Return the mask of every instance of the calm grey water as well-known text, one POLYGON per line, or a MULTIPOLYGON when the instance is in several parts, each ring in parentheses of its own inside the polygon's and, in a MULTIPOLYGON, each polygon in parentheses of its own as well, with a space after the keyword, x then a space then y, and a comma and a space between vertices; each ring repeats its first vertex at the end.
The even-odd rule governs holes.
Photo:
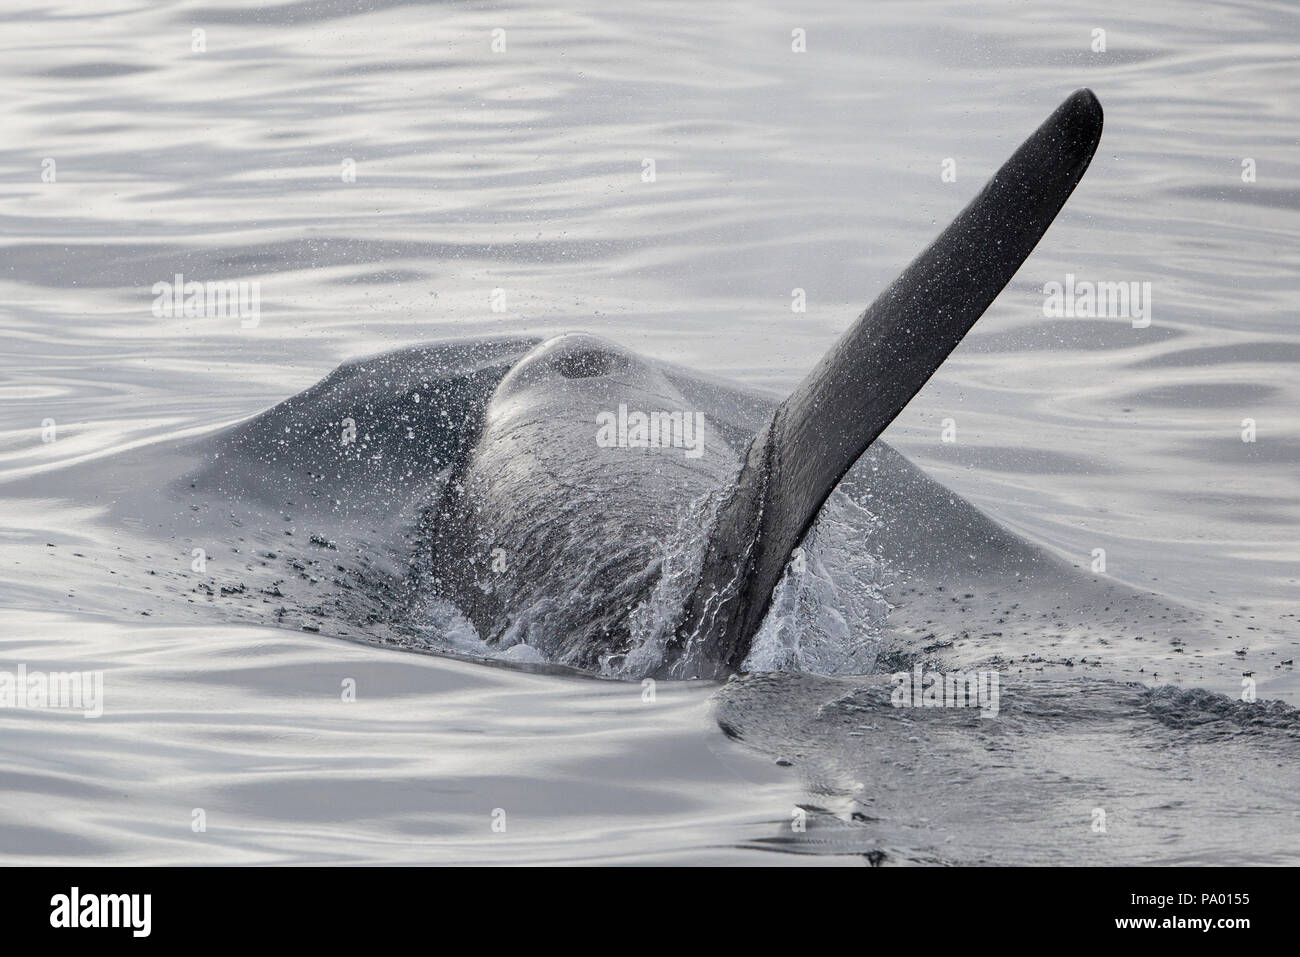
MULTIPOLYGON (((991 3, 443 4, 306 0, 273 6, 100 1, 0 10, 5 135, 0 142, 0 481, 33 487, 76 461, 239 420, 311 384, 345 358, 450 336, 587 329, 653 355, 782 394, 1071 89, 1092 86, 1108 113, 1094 165, 1046 239, 944 368, 888 431, 888 441, 1001 522, 1084 568, 1102 547, 1111 577, 1173 597, 1219 625, 1213 638, 1177 653, 1163 646, 1116 662, 1112 676, 1238 694, 1242 671, 1252 671, 1261 695, 1300 705, 1296 652, 1300 351, 1294 292, 1300 259, 1300 12, 1290 3, 991 3), (1124 318, 1045 318, 1043 285, 1070 275, 1087 281, 1151 283, 1149 327, 1124 318), (258 280, 260 321, 154 316, 154 283, 258 280), (805 290, 807 312, 791 311, 792 290, 805 290)), ((836 684, 664 684, 650 703, 638 685, 541 675, 388 652, 258 626, 160 624, 138 616, 134 600, 90 590, 44 547, 117 541, 86 498, 5 499, 0 547, 3 666, 104 668, 112 697, 102 720, 38 711, 0 715, 0 858, 9 861, 181 862, 663 860, 850 861, 883 847, 893 860, 1296 861, 1295 737, 1245 743, 1228 757, 1162 723, 1161 756, 1130 754, 1144 735, 1115 689, 1088 692, 1114 720, 1017 748, 975 803, 916 799, 898 753, 808 722, 850 692, 836 684), (817 804, 834 836, 788 853, 792 807, 817 804), (1086 843, 1098 791, 1124 806, 1111 846, 1086 843), (873 782, 914 799, 875 803, 878 826, 853 820, 854 803, 873 782), (1252 760, 1257 788, 1205 789, 1252 760), (357 678, 358 702, 339 703, 339 675, 357 678), (744 742, 728 741, 713 718, 721 707, 744 742), (1249 804, 1236 830, 1204 836, 1249 804), (1186 812, 1159 811, 1172 787, 1186 812), (1029 816, 1017 791, 1043 798, 1029 816)), ((984 749, 966 738, 933 750, 977 763, 984 749)))

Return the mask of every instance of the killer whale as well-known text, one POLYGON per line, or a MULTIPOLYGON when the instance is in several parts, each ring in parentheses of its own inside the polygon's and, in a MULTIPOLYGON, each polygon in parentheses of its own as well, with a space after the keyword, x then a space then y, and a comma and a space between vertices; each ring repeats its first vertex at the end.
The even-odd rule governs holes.
POLYGON ((647 544, 667 534, 658 504, 665 499, 694 502, 720 492, 696 577, 686 597, 656 673, 675 674, 675 663, 687 659, 689 671, 737 669, 745 658, 787 562, 837 483, 936 370, 1028 256, 1083 175, 1100 138, 1104 115, 1094 94, 1082 89, 1067 99, 1023 144, 951 225, 883 292, 786 400, 768 415, 738 460, 727 446, 713 443, 698 462, 659 448, 635 454, 591 446, 590 422, 615 408, 662 409, 683 417, 695 411, 664 374, 612 343, 582 333, 558 337, 535 346, 503 377, 488 405, 479 439, 457 471, 430 524, 432 587, 454 601, 490 640, 539 642, 590 667, 598 656, 630 646, 637 612, 665 569, 646 559, 647 544), (485 577, 486 553, 495 549, 504 568, 518 556, 517 575, 485 577), (617 505, 591 503, 581 511, 583 495, 598 487, 618 492, 617 505), (655 474, 653 499, 638 502, 631 494, 649 469, 655 474), (587 548, 589 536, 608 544, 604 551, 587 548))
MULTIPOLYGON (((1034 132, 954 221, 875 301, 783 403, 643 356, 592 334, 476 338, 419 346, 346 362, 312 387, 218 433, 176 443, 152 456, 126 455, 87 466, 124 527, 138 527, 141 515, 158 515, 157 474, 183 475, 167 498, 180 504, 175 522, 152 522, 190 550, 233 539, 243 569, 239 580, 223 583, 180 570, 173 583, 218 604, 269 603, 280 622, 416 647, 420 623, 453 610, 490 649, 531 649, 547 662, 622 676, 716 676, 742 668, 790 558, 834 488, 854 490, 888 517, 863 540, 874 553, 908 574, 888 595, 893 633, 923 638, 933 626, 936 590, 955 579, 1004 603, 988 607, 987 622, 1051 613, 1060 581, 1108 634, 1124 631, 1117 588, 1103 587, 1115 623, 1100 622, 1086 595, 1094 587, 929 479, 877 437, 944 360, 1032 250, 1085 171, 1101 134, 1102 112, 1091 91, 1074 93, 1034 132), (599 423, 624 407, 637 413, 701 416, 705 430, 697 457, 670 443, 651 447, 598 441, 599 423)), ((75 469, 45 483, 85 488, 86 481, 75 469)))

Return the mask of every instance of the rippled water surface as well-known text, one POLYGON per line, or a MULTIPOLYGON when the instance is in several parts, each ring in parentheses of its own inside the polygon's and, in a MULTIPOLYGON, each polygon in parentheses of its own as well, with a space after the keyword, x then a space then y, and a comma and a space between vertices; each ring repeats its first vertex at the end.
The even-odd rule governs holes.
MULTIPOLYGON (((1053 3, 437 4, 303 0, 275 5, 95 2, 10 5, 0 13, 5 135, 0 144, 0 542, 1 668, 103 669, 107 688, 103 719, 36 711, 0 714, 0 858, 8 862, 659 861, 1186 861, 1297 860, 1296 727, 1286 715, 1249 734, 1250 720, 1199 698, 1145 699, 1131 682, 1193 686, 1235 698, 1248 671, 1261 696, 1300 705, 1295 666, 1300 514, 1300 349, 1295 292, 1300 260, 1300 13, 1292 3, 1053 3), (1008 686, 1024 703, 996 732, 871 717, 871 685, 790 676, 733 683, 661 683, 651 702, 640 685, 406 654, 253 623, 160 621, 145 585, 93 585, 69 556, 80 548, 131 548, 87 494, 56 487, 61 473, 94 457, 235 422, 309 386, 346 358, 448 337, 589 329, 646 354, 782 395, 1069 91, 1091 86, 1106 108, 1106 130, 1091 169, 1038 250, 885 438, 930 474, 1013 530, 1085 569, 1104 548, 1108 575, 1196 610, 1212 628, 1185 647, 1119 647, 1078 687, 1063 670, 1008 686), (1043 285, 1069 274, 1081 280, 1151 283, 1151 320, 1043 317, 1043 285), (155 316, 153 287, 174 278, 260 282, 260 320, 155 316), (1114 846, 1086 845, 1097 802, 1120 808, 1114 846), (1260 769, 1259 789, 1200 789, 1249 759, 1260 769), (937 754, 968 769, 954 781, 916 783, 937 754), (794 840, 788 823, 796 806, 813 807, 815 839, 794 840), (807 52, 791 52, 793 29, 806 30, 807 52), (805 290, 807 312, 791 312, 793 289, 805 290), (340 701, 343 680, 356 681, 357 701, 340 701)), ((828 534, 817 559, 841 561, 852 536, 828 534)), ((1005 635, 998 654, 1053 654, 1005 635)))

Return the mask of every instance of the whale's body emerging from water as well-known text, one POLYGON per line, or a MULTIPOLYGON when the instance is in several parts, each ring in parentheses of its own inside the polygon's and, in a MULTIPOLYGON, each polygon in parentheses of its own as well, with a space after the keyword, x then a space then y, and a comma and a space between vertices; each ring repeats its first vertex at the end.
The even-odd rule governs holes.
MULTIPOLYGON (((790 559, 836 486, 857 487, 874 510, 888 515, 864 547, 903 570, 914 587, 895 587, 896 629, 922 636, 933 620, 924 590, 958 572, 965 587, 988 586, 985 621, 1039 613, 1014 584, 1058 577, 1063 570, 928 479, 876 438, 931 376, 1031 252, 1086 170, 1101 134, 1102 110, 1089 90, 1074 93, 1033 133, 972 202, 845 333, 789 398, 778 404, 584 334, 483 339, 423 346, 347 363, 312 388, 221 434, 189 445, 185 490, 207 498, 191 507, 187 543, 202 543, 225 518, 239 527, 240 555, 277 556, 276 512, 294 510, 306 521, 330 520, 335 604, 349 617, 378 627, 425 613, 432 598, 455 608, 490 646, 528 645, 553 662, 628 674, 715 675, 742 667, 790 559)), ((294 560, 293 567, 315 586, 330 562, 294 560)), ((331 612, 321 601, 308 611, 324 618, 331 612)), ((280 598, 280 581, 258 592, 280 598)))
POLYGON ((968 207, 871 306, 788 399, 763 421, 738 460, 728 445, 700 435, 708 420, 656 366, 591 335, 561 336, 534 347, 511 368, 492 394, 478 439, 459 466, 431 526, 433 582, 472 619, 482 636, 561 645, 562 656, 589 666, 595 657, 628 648, 635 616, 666 571, 646 556, 672 529, 663 527, 674 503, 692 503, 720 492, 696 579, 686 593, 660 666, 671 673, 675 661, 686 658, 690 670, 740 666, 789 559, 836 484, 932 374, 1028 256, 1083 174, 1100 138, 1103 112, 1087 90, 1074 94, 1034 133, 968 207), (495 553, 496 575, 483 573, 495 553))
POLYGON ((231 432, 195 480, 248 485, 248 459, 289 465, 299 484, 339 473, 340 461, 353 461, 352 500, 374 494, 379 510, 403 506, 382 490, 395 484, 385 468, 448 470, 447 480, 423 510, 421 543, 406 594, 442 596, 468 618, 488 644, 529 644, 556 660, 590 669, 646 644, 648 626, 663 631, 644 670, 666 674, 724 672, 742 665, 788 561, 836 485, 944 360, 1032 251, 1085 171, 1101 135, 1102 111, 1092 92, 1081 90, 1067 99, 1019 149, 974 200, 865 312, 786 401, 775 407, 734 395, 725 410, 705 381, 633 354, 604 339, 582 334, 469 342, 405 353, 350 363, 322 383, 231 432), (672 561, 664 543, 691 540, 682 523, 698 523, 695 551, 672 561), (349 447, 347 428, 360 434, 349 447), (657 601, 652 627, 645 619, 657 601))

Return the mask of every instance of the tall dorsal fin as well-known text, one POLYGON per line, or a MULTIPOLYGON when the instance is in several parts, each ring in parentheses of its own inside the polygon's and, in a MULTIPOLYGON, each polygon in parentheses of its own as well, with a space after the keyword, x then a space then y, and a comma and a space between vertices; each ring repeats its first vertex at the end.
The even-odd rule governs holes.
POLYGON ((733 669, 742 664, 791 553, 810 528, 825 499, 849 468, 924 385, 1030 254, 1085 172, 1099 140, 1103 122, 1102 108, 1090 89, 1074 92, 1021 146, 955 220, 882 293, 824 357, 755 436, 734 489, 722 505, 708 545, 700 579, 684 611, 664 667, 668 674, 688 648, 701 650, 703 659, 733 669))

